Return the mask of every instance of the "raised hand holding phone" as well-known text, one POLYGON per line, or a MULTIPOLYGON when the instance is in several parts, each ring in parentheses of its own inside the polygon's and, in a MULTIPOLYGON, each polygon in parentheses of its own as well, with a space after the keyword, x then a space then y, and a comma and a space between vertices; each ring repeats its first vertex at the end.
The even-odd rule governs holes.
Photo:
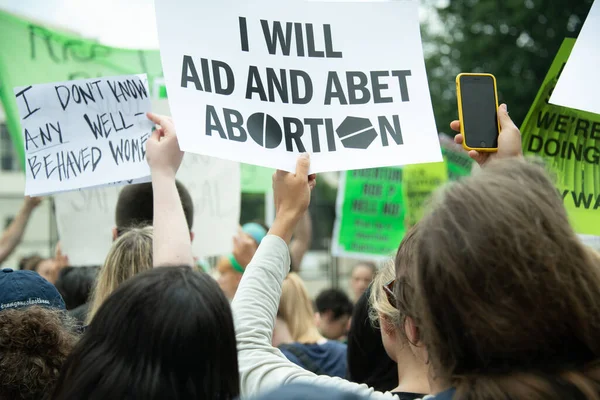
MULTIPOLYGON (((498 145, 497 152, 493 153, 487 152, 480 152, 476 150, 470 150, 468 153, 471 158, 477 162, 480 166, 484 166, 489 159, 498 158, 520 157, 522 154, 521 133, 510 117, 507 108, 506 104, 501 104, 498 110, 498 119, 500 123, 500 133, 498 139, 498 145)), ((461 132, 460 122, 456 120, 450 123, 451 129, 457 132, 461 132)), ((463 133, 458 133, 454 138, 455 143, 459 144, 463 144, 464 138, 463 133)))

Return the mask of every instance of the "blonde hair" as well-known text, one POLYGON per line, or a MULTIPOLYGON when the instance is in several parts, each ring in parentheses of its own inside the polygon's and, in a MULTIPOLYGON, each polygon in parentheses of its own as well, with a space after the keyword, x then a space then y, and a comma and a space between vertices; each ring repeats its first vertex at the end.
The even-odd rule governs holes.
POLYGON ((90 309, 89 309, 86 321, 89 324, 102 304, 116 289, 121 283, 139 273, 153 268, 153 239, 153 231, 152 227, 145 227, 143 228, 133 228, 129 229, 114 242, 99 273, 97 281, 93 291, 90 309))
POLYGON ((372 285, 369 300, 369 316, 372 322, 376 326, 378 326, 380 317, 384 318, 391 322, 394 326, 399 327, 401 324, 400 313, 397 308, 390 304, 386 293, 383 287, 396 278, 395 273, 395 265, 391 262, 385 265, 377 274, 374 279, 372 285))
POLYGON ((282 293, 279 306, 278 317, 285 321, 288 327, 291 337, 295 342, 304 343, 315 343, 323 338, 319 333, 315 324, 313 307, 306 288, 301 278, 295 273, 291 272, 282 283, 282 293))

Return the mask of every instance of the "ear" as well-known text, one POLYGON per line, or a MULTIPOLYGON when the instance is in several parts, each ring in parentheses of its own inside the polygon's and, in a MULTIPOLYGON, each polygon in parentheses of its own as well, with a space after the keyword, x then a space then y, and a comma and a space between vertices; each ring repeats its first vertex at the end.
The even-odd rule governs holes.
POLYGON ((118 234, 117 227, 113 227, 112 230, 112 239, 113 241, 117 240, 118 236, 118 234))
POLYGON ((190 242, 193 242, 195 235, 191 230, 190 233, 190 242))
POLYGON ((320 328, 321 322, 321 317, 320 313, 316 312, 314 313, 314 317, 315 325, 318 327, 316 328, 320 328))
POLYGON ((420 342, 420 335, 419 330, 414 321, 411 317, 407 317, 405 318, 404 327, 406 336, 411 344, 415 346, 419 346, 420 342))
POLYGON ((380 323, 380 328, 383 333, 387 336, 391 338, 395 338, 396 334, 396 329, 393 323, 385 316, 380 315, 379 319, 380 323))

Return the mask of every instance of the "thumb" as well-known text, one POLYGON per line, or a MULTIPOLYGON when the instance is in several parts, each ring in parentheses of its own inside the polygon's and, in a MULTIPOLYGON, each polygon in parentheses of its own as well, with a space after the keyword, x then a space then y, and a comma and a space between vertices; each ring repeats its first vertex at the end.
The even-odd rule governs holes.
POLYGON ((514 123, 510 117, 507 110, 507 105, 505 104, 501 104, 498 109, 497 116, 498 114, 498 119, 500 123, 501 129, 502 130, 509 128, 516 127, 514 123))
POLYGON ((298 158, 296 168, 296 176, 299 176, 308 177, 308 173, 310 168, 310 157, 308 153, 302 153, 298 158))

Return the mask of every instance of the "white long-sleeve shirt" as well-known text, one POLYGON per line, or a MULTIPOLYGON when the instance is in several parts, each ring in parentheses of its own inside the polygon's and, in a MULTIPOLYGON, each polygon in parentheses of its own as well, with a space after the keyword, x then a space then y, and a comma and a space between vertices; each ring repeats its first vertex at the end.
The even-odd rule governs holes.
POLYGON ((290 264, 289 250, 286 242, 277 236, 269 235, 263 239, 254 257, 245 271, 232 304, 237 342, 241 392, 242 397, 252 396, 284 384, 299 383, 334 387, 368 397, 373 400, 390 400, 399 398, 389 393, 377 392, 363 384, 356 384, 340 378, 316 375, 290 362, 279 350, 270 345, 281 294, 282 282, 289 272, 290 264))

